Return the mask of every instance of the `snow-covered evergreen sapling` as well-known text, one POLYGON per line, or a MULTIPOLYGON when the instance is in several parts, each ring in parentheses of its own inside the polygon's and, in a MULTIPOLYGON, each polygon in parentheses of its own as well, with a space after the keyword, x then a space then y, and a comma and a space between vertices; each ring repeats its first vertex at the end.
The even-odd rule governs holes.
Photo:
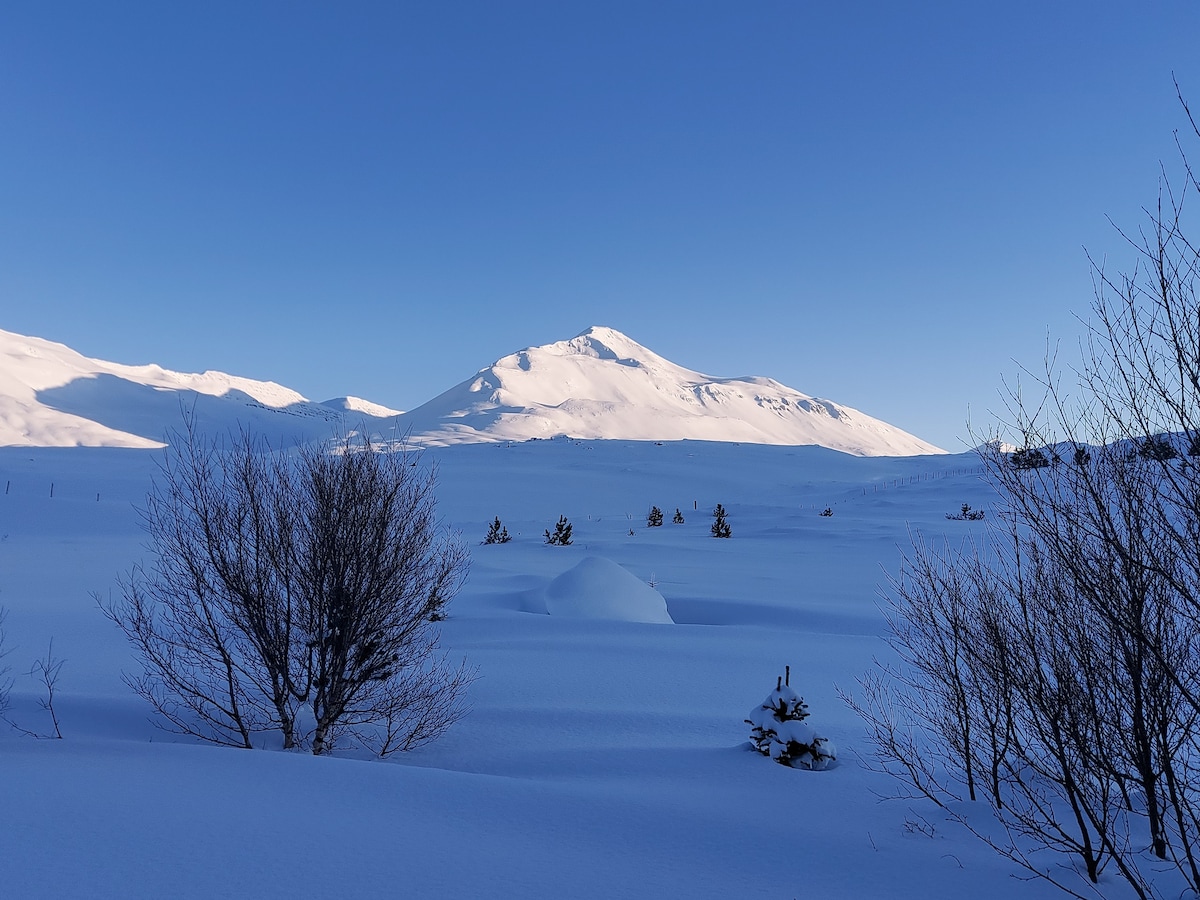
POLYGON ((566 546, 572 544, 572 527, 565 516, 560 516, 553 534, 548 530, 545 530, 545 543, 558 546, 566 546))
POLYGON ((1034 448, 1022 448, 1010 453, 1008 459, 1013 468, 1023 470, 1043 468, 1051 466, 1051 460, 1042 449, 1034 448))
POLYGON ((483 543, 488 544, 506 543, 510 541, 511 537, 497 516, 491 525, 483 543))
POLYGON ((985 512, 982 510, 975 510, 967 503, 963 503, 958 513, 947 513, 945 517, 949 520, 966 521, 977 521, 985 518, 985 512))
POLYGON ((828 739, 820 735, 805 721, 809 715, 807 703, 790 687, 790 666, 787 666, 783 677, 778 678, 776 687, 759 706, 755 708, 745 722, 751 726, 751 742, 757 751, 770 757, 780 764, 813 770, 825 769, 836 760, 836 751, 828 739))
POLYGON ((718 503, 714 509, 713 513, 714 521, 711 527, 711 533, 714 538, 730 538, 732 533, 731 527, 726 520, 726 511, 722 504, 718 503))
POLYGON ((679 508, 677 508, 674 515, 672 520, 674 524, 683 524, 685 520, 679 508))
POLYGON ((653 505, 648 515, 647 527, 657 527, 663 525, 663 513, 661 509, 653 505))

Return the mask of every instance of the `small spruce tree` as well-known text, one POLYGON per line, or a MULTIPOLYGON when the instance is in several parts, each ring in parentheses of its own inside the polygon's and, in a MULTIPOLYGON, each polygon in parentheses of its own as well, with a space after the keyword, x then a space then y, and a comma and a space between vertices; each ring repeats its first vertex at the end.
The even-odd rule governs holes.
POLYGON ((545 532, 545 543, 557 546, 569 546, 572 542, 572 527, 565 516, 560 516, 554 530, 553 534, 547 529, 545 532))
POLYGON ((732 533, 731 527, 726 520, 726 512, 722 504, 718 503, 714 509, 713 513, 714 521, 711 527, 711 533, 714 538, 730 538, 732 533))
POLYGON ((483 542, 485 544, 500 544, 509 542, 511 538, 506 528, 502 525, 498 515, 489 527, 489 530, 483 542))
POLYGON ((685 520, 679 508, 676 508, 675 512, 672 520, 674 524, 683 524, 685 520))
POLYGON ((1165 462, 1177 458, 1179 453, 1169 439, 1162 435, 1153 435, 1145 439, 1138 448, 1139 455, 1145 459, 1161 462, 1165 462))
POLYGON ((647 527, 657 527, 663 525, 663 513, 661 509, 653 505, 648 515, 647 527))
POLYGON ((836 758, 836 751, 828 739, 820 735, 805 721, 809 716, 807 703, 790 687, 790 666, 785 668, 785 675, 777 679, 776 687, 759 706, 752 710, 745 722, 751 726, 751 742, 754 749, 783 765, 814 770, 826 769, 836 758))
POLYGON ((1044 468, 1050 465, 1050 460, 1042 449, 1035 448, 1023 448, 1015 451, 1009 455, 1009 461, 1013 468, 1026 470, 1044 468))

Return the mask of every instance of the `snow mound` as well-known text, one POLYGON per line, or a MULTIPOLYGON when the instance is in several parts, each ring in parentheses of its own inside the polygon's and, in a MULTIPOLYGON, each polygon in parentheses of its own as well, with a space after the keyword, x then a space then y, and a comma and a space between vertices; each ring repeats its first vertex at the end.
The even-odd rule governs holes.
POLYGON ((602 557, 587 557, 576 566, 554 579, 546 589, 545 594, 547 612, 553 616, 662 624, 674 624, 662 595, 615 562, 602 557))

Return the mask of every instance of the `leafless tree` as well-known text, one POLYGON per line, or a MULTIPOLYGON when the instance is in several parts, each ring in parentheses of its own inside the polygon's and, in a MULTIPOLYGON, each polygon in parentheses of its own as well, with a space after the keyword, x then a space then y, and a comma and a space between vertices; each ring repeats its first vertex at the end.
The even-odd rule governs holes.
MULTIPOLYGON (((12 682, 7 665, 0 665, 0 716, 8 710, 12 682)), ((7 617, 7 609, 0 607, 0 662, 11 652, 5 645, 7 636, 5 624, 7 617)))
POLYGON ((51 641, 45 656, 40 659, 35 660, 28 674, 41 683, 45 695, 39 698, 38 704, 48 715, 52 728, 51 732, 41 732, 26 728, 9 718, 9 724, 15 729, 26 736, 38 739, 48 739, 61 740, 63 735, 55 704, 58 682, 65 660, 53 654, 53 641, 51 641))
POLYGON ((244 432, 227 441, 204 439, 189 416, 183 429, 172 437, 143 514, 154 561, 120 580, 120 599, 101 604, 137 649, 143 672, 128 679, 174 730, 218 743, 250 748, 256 734, 278 729, 285 749, 310 745, 315 754, 330 752, 338 735, 346 733, 383 755, 436 737, 462 713, 461 696, 472 675, 464 666, 451 666, 438 651, 434 620, 462 583, 468 563, 463 543, 437 526, 434 472, 402 450, 390 453, 347 436, 332 451, 316 446, 285 453, 244 432))
POLYGON ((308 447, 300 452, 300 478, 294 495, 296 519, 295 581, 303 612, 302 629, 305 635, 304 692, 315 721, 313 753, 329 750, 337 730, 383 721, 388 725, 380 748, 401 748, 444 728, 443 720, 455 718, 453 701, 469 674, 450 668, 437 655, 431 622, 456 592, 465 574, 466 552, 460 541, 438 541, 433 477, 416 477, 405 454, 378 454, 368 447, 354 448, 347 441, 333 454, 308 447))
POLYGON ((1177 191, 1167 178, 1145 229, 1125 237, 1139 258, 1131 274, 1115 277, 1096 264, 1094 317, 1086 336, 1082 366, 1064 374, 1051 353, 1042 372, 1025 372, 1025 385, 1011 392, 1007 418, 980 451, 987 479, 997 490, 999 514, 984 544, 952 552, 917 541, 888 591, 893 644, 899 658, 865 679, 857 706, 872 727, 880 767, 937 801, 974 795, 982 782, 1003 836, 951 813, 999 851, 1078 897, 1081 889, 1040 862, 1042 851, 1057 852, 1093 885, 1110 864, 1138 897, 1158 896, 1163 860, 1192 892, 1200 888, 1200 735, 1200 458, 1190 454, 1200 448, 1200 302, 1195 291, 1200 251, 1184 234, 1184 205, 1200 188, 1180 144, 1184 175, 1177 191))

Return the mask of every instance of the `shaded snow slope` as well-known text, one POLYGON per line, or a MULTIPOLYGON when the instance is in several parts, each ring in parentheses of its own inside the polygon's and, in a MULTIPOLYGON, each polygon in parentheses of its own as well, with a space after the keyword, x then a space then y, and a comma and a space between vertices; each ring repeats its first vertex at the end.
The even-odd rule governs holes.
POLYGON ((717 378, 678 366, 611 328, 593 327, 572 339, 516 352, 501 359, 455 387, 407 414, 402 421, 416 440, 433 446, 473 441, 516 441, 565 435, 585 439, 649 440, 702 440, 783 445, 818 445, 861 456, 903 456, 942 453, 942 449, 857 410, 812 397, 765 377, 717 378))
MULTIPOLYGON (((155 365, 130 366, 88 358, 59 343, 0 331, 0 446, 102 446, 140 448, 160 446, 167 430, 181 424, 181 407, 194 408, 207 426, 223 428, 246 424, 267 436, 283 440, 308 439, 325 435, 344 417, 337 409, 309 401, 300 394, 281 385, 209 371, 197 375, 174 372, 155 365)), ((347 399, 345 408, 372 416, 374 404, 347 399)))

